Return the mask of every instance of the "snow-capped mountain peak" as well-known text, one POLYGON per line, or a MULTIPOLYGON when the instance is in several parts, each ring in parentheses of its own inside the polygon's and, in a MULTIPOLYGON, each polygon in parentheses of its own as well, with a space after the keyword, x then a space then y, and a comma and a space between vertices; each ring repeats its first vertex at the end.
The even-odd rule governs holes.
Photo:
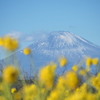
POLYGON ((54 32, 56 33, 52 33, 50 34, 48 39, 52 38, 53 40, 57 41, 57 40, 61 42, 62 40, 62 42, 66 42, 68 44, 73 45, 76 41, 75 36, 72 36, 74 35, 68 32, 54 32))
POLYGON ((40 40, 32 45, 36 46, 34 47, 38 49, 44 50, 49 49, 50 50, 54 49, 52 50, 56 50, 61 49, 59 50, 68 49, 73 49, 77 48, 77 49, 81 48, 82 51, 82 48, 85 49, 89 47, 91 44, 92 49, 93 47, 94 49, 95 45, 88 41, 84 39, 79 36, 76 35, 69 32, 65 32, 61 31, 59 32, 53 32, 49 34, 46 36, 45 37, 45 38, 40 40))
MULTIPOLYGON (((69 63, 69 67, 70 69, 72 65, 77 64, 83 59, 85 59, 83 58, 87 56, 96 57, 100 57, 100 47, 95 45, 92 43, 81 37, 76 35, 69 32, 62 31, 58 32, 60 31, 56 32, 53 32, 49 34, 45 35, 46 36, 42 38, 37 41, 36 41, 29 46, 33 51, 33 54, 32 52, 34 59, 35 65, 37 69, 41 69, 39 68, 47 64, 52 61, 58 61, 56 60, 60 58, 58 57, 65 56, 67 58, 68 58, 69 63)), ((22 51, 18 52, 18 55, 21 62, 22 68, 26 70, 27 72, 28 70, 28 66, 30 66, 30 61, 27 61, 27 56, 24 55, 22 51)), ((13 57, 12 55, 12 63, 14 59, 13 60, 14 55, 13 57)), ((61 72, 64 72, 60 70, 58 70, 61 72)))

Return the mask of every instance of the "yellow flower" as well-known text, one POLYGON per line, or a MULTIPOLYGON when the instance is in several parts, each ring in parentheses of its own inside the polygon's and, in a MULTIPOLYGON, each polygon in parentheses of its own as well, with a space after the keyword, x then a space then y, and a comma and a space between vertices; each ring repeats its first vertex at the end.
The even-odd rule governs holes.
POLYGON ((8 37, 4 37, 3 40, 3 47, 8 50, 11 51, 15 51, 19 46, 19 42, 15 39, 11 37, 7 36, 8 37))
POLYGON ((80 70, 80 75, 84 75, 83 76, 87 74, 87 71, 85 69, 81 69, 83 70, 80 70))
POLYGON ((59 60, 60 66, 62 66, 63 67, 67 65, 68 61, 65 57, 63 57, 59 60))
POLYGON ((24 99, 27 100, 33 100, 37 97, 38 93, 38 87, 34 84, 30 84, 32 85, 25 85, 23 89, 24 91, 24 99))
POLYGON ((99 100, 97 95, 92 93, 88 93, 87 98, 87 100, 99 100))
POLYGON ((97 76, 100 77, 100 72, 98 72, 97 76))
POLYGON ((65 77, 61 76, 58 78, 57 88, 63 90, 66 88, 66 81, 65 77))
POLYGON ((89 87, 87 83, 83 83, 80 88, 80 92, 86 92, 84 93, 88 92, 88 87, 89 87))
MULTIPOLYGON (((86 97, 87 99, 87 94, 83 92, 76 92, 66 98, 65 100, 87 100, 86 97)), ((90 98, 90 100, 91 100, 91 99, 90 98)))
POLYGON ((0 100, 6 100, 6 98, 5 97, 0 95, 0 100))
POLYGON ((65 91, 65 96, 69 96, 70 95, 70 91, 68 90, 65 91))
POLYGON ((3 77, 4 81, 9 82, 7 83, 12 83, 17 81, 19 75, 19 71, 16 67, 12 66, 7 66, 3 71, 3 77))
POLYGON ((88 58, 87 57, 86 62, 87 67, 90 67, 92 64, 92 58, 88 58))
POLYGON ((3 46, 4 43, 3 38, 0 37, 0 46, 3 46))
POLYGON ((58 100, 59 98, 60 92, 58 91, 54 91, 51 93, 51 97, 55 99, 53 100, 58 100))
POLYGON ((74 65, 72 68, 74 72, 75 70, 75 72, 78 71, 78 65, 74 65))
POLYGON ((57 89, 56 89, 52 91, 50 95, 47 99, 48 100, 62 100, 63 96, 64 93, 61 91, 57 89))
POLYGON ((23 91, 21 89, 15 93, 14 96, 14 100, 22 100, 23 95, 23 91))
POLYGON ((38 91, 38 89, 36 85, 34 84, 30 84, 32 85, 28 85, 24 86, 24 92, 30 94, 30 96, 33 92, 34 95, 37 95, 38 91))
POLYGON ((55 76, 55 72, 57 65, 55 64, 51 64, 45 67, 40 70, 40 81, 48 88, 52 88, 52 87, 54 83, 55 76))
POLYGON ((0 91, 3 91, 4 89, 3 82, 0 82, 0 91))
POLYGON ((99 59, 98 58, 94 58, 93 60, 92 58, 92 62, 94 65, 98 65, 99 63, 99 59))
POLYGON ((11 93, 13 93, 17 92, 17 89, 16 88, 12 88, 11 91, 11 93))
POLYGON ((100 90, 100 73, 98 73, 98 75, 91 78, 92 85, 97 89, 100 90))
POLYGON ((42 95, 43 94, 47 92, 46 88, 42 88, 41 91, 42 95))
POLYGON ((23 51, 24 54, 27 55, 31 54, 31 52, 32 52, 30 48, 25 48, 23 51))
POLYGON ((80 80, 77 74, 78 73, 76 73, 73 71, 69 71, 68 73, 67 71, 65 78, 66 76, 66 84, 69 88, 74 89, 78 87, 80 83, 80 80))

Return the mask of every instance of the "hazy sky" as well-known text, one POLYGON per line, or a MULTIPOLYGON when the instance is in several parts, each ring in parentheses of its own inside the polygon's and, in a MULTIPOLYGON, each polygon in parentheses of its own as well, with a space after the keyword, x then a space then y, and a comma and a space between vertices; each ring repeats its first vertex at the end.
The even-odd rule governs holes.
POLYGON ((18 34, 23 33, 23 35, 29 34, 33 34, 35 32, 46 32, 48 33, 54 31, 69 31, 75 34, 79 35, 96 44, 100 45, 100 0, 0 0, 0 35, 5 34, 12 33, 10 34, 14 33, 18 34))

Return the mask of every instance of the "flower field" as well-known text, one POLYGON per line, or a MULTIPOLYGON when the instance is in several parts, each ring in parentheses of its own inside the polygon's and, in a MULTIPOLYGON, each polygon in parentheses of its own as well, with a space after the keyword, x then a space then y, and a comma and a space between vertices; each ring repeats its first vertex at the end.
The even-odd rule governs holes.
MULTIPOLYGON (((15 65, 10 65, 6 66, 1 70, 0 79, 0 100, 100 100, 100 62, 99 58, 95 58, 87 57, 85 60, 83 65, 78 64, 72 66, 72 69, 67 71, 61 75, 59 75, 57 74, 57 70, 58 66, 63 67, 61 68, 68 67, 67 64, 69 63, 67 58, 63 56, 59 60, 58 58, 58 62, 49 62, 51 63, 41 68, 36 75, 34 75, 33 79, 27 80, 26 80, 19 67, 15 65), (97 71, 94 75, 91 70, 94 66, 97 70, 97 71)), ((19 44, 18 40, 15 39, 11 37, 1 37, 0 40, 0 46, 8 52, 11 53, 15 51, 20 47, 19 44)), ((24 54, 27 56, 31 55, 32 51, 30 48, 26 48, 23 50, 23 54, 24 54)), ((35 70, 35 66, 33 69, 35 70)))

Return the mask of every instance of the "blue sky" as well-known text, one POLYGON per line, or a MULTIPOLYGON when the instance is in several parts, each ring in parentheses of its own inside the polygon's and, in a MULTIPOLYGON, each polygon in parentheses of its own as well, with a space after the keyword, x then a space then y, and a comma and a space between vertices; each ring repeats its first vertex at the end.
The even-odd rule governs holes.
POLYGON ((14 33, 19 34, 23 33, 23 35, 38 33, 44 33, 42 32, 48 33, 54 31, 69 31, 73 33, 81 36, 94 43, 98 45, 100 45, 100 4, 100 0, 0 0, 0 36, 10 33, 10 34, 14 33))

